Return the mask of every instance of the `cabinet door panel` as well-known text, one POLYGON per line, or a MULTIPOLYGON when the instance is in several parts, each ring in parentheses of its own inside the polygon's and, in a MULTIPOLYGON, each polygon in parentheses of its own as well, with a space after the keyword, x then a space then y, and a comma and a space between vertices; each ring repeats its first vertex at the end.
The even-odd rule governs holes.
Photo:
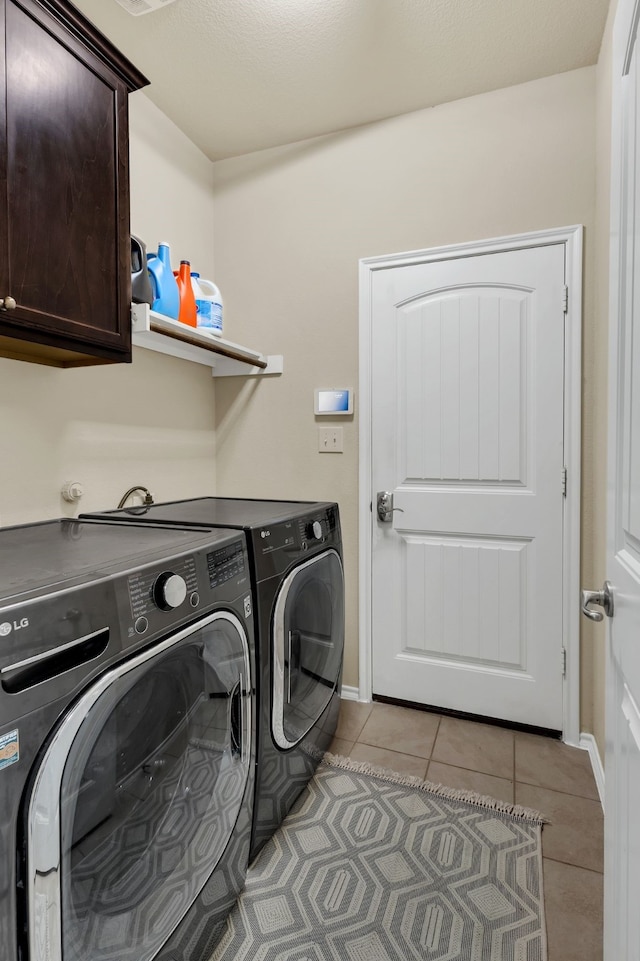
POLYGON ((0 298, 11 296, 17 304, 16 309, 0 310, 0 355, 66 366, 131 359, 128 149, 127 93, 148 83, 145 78, 66 0, 0 0, 0 36, 5 55, 0 71, 0 298))
POLYGON ((116 216, 115 95, 105 82, 13 3, 7 9, 7 119, 11 292, 22 311, 37 313, 27 321, 55 329, 60 317, 69 333, 75 325, 79 336, 101 339, 100 332, 117 336, 119 322, 116 251, 117 221, 116 216))

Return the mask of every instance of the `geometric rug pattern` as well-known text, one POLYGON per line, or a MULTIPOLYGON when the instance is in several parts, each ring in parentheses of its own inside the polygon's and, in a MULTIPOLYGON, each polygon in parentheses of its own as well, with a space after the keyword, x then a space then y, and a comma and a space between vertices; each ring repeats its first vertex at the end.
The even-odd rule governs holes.
POLYGON ((531 811, 380 770, 328 754, 281 827, 250 866, 245 888, 232 910, 211 961, 483 961, 546 961, 546 937, 543 910, 541 845, 542 816, 531 811))

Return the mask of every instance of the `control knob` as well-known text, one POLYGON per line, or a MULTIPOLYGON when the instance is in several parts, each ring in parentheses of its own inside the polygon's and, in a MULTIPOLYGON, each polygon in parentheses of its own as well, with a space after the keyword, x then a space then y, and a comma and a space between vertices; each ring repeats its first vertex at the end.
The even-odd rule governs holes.
POLYGON ((183 577, 172 572, 163 572, 158 577, 153 586, 153 598, 158 608, 164 611, 170 611, 180 606, 186 598, 187 590, 187 586, 183 577))
POLYGON ((311 541, 311 539, 322 540, 323 532, 321 522, 317 520, 307 525, 307 536, 311 541))

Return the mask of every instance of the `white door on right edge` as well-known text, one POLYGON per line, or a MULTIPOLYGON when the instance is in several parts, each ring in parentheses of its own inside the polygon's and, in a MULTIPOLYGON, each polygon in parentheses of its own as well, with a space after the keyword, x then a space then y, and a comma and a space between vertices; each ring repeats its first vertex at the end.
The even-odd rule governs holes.
POLYGON ((392 493, 394 512, 379 520, 374 501, 372 514, 373 566, 373 693, 387 697, 557 730, 562 730, 563 564, 563 463, 565 246, 559 243, 388 268, 374 273, 372 303, 372 490, 392 493))
MULTIPOLYGON (((639 1, 619 0, 614 32, 612 169, 614 182, 612 193, 612 252, 610 278, 612 301, 610 321, 608 506, 607 527, 607 572, 613 600, 613 617, 607 620, 607 701, 605 769, 606 782, 605 823, 605 961, 640 961, 640 816, 639 811, 640 789, 640 141, 640 69, 638 43, 639 1)), ((586 585, 595 591, 602 585, 586 585)))

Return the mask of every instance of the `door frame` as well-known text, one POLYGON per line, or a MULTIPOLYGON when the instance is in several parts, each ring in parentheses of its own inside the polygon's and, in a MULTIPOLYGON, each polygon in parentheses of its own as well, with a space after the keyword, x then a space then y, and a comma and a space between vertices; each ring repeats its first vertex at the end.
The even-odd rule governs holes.
POLYGON ((359 261, 359 452, 359 700, 372 700, 372 506, 374 498, 371 455, 372 399, 372 280, 375 272, 396 267, 422 264, 561 243, 565 246, 566 284, 569 290, 565 328, 564 403, 566 487, 566 500, 563 513, 563 612, 566 670, 563 682, 563 741, 580 747, 580 527, 581 505, 582 308, 583 225, 565 227, 401 253, 364 258, 359 261))

